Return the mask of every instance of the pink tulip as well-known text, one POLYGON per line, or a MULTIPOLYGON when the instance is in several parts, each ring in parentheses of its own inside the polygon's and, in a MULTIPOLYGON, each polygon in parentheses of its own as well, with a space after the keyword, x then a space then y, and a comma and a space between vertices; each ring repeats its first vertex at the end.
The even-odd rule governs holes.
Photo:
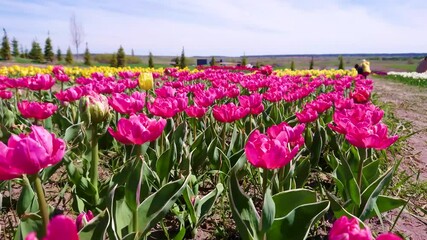
POLYGON ((388 127, 383 123, 379 123, 375 125, 367 125, 362 123, 357 125, 349 124, 347 126, 348 128, 346 136, 346 140, 351 144, 357 147, 362 148, 373 148, 379 150, 385 149, 397 141, 398 137, 397 135, 390 137, 387 136, 388 127))
POLYGON ((211 90, 209 91, 200 91, 195 93, 195 95, 194 102, 199 106, 204 107, 208 107, 212 105, 215 100, 216 96, 215 92, 211 90))
POLYGON ((0 98, 5 100, 8 99, 12 98, 13 94, 11 91, 4 90, 0 90, 0 98))
POLYGON ((153 103, 148 103, 148 108, 151 114, 165 118, 169 118, 173 117, 180 111, 178 107, 178 101, 174 98, 156 98, 153 103))
POLYGON ((312 108, 308 107, 309 108, 305 108, 300 112, 295 113, 295 114, 297 118, 300 123, 308 123, 313 122, 318 118, 318 114, 317 111, 312 108))
POLYGON ((358 220, 356 218, 352 218, 350 221, 346 216, 342 216, 342 217, 335 221, 329 233, 329 240, 372 240, 373 238, 369 228, 361 229, 360 228, 358 220))
POLYGON ((174 97, 176 93, 176 89, 172 88, 174 87, 166 86, 162 86, 164 87, 158 88, 155 91, 157 97, 166 98, 170 97, 174 97))
POLYGON ((222 105, 213 107, 213 115, 216 120, 220 122, 233 122, 247 116, 250 110, 247 108, 242 107, 238 107, 233 103, 230 103, 222 105))
POLYGON ((194 118, 200 118, 204 116, 207 110, 207 108, 201 107, 195 105, 195 106, 188 107, 185 111, 188 116, 194 118))
POLYGON ((320 114, 326 111, 332 106, 332 102, 322 100, 318 99, 315 100, 307 104, 306 103, 306 107, 312 108, 312 109, 316 110, 316 112, 320 114))
POLYGON ((33 125, 31 128, 32 132, 27 135, 22 134, 18 135, 13 135, 9 138, 7 147, 4 143, 0 142, 0 180, 7 180, 19 177, 23 174, 27 174, 32 175, 37 173, 42 169, 58 163, 64 157, 66 145, 62 139, 56 138, 54 134, 51 134, 42 127, 33 125))
POLYGON ((55 80, 53 79, 51 75, 47 74, 36 74, 35 76, 31 77, 28 78, 28 83, 27 87, 31 90, 39 91, 40 90, 49 90, 55 84, 55 80))
POLYGON ((402 238, 392 233, 383 233, 385 234, 381 234, 375 239, 378 240, 402 240, 402 238))
POLYGON ((113 94, 111 98, 108 99, 108 102, 111 107, 117 112, 118 112, 122 114, 133 114, 138 112, 141 111, 145 104, 145 93, 135 92, 130 96, 126 95, 128 94, 121 93, 117 93, 113 94))
POLYGON ((249 137, 245 147, 245 151, 247 159, 253 166, 268 169, 274 169, 281 168, 290 162, 298 152, 300 147, 304 144, 304 139, 302 135, 304 128, 304 124, 291 128, 287 123, 283 123, 270 127, 267 131, 267 135, 262 134, 256 129, 249 137))
POLYGON ((56 66, 52 69, 52 73, 56 76, 54 77, 61 82, 68 82, 70 80, 68 75, 66 74, 64 69, 63 66, 56 66))
POLYGON ((55 97, 62 102, 72 102, 78 100, 84 95, 85 95, 85 88, 80 86, 75 86, 77 87, 72 87, 67 89, 67 90, 62 91, 55 94, 55 97))
POLYGON ((264 109, 264 107, 262 103, 262 99, 263 99, 262 95, 258 93, 254 93, 254 94, 247 96, 239 96, 238 99, 241 106, 250 109, 250 113, 254 115, 260 114, 264 109))
POLYGON ((153 141, 159 137, 163 131, 166 124, 166 120, 164 119, 154 120, 156 119, 150 119, 141 113, 140 115, 131 115, 129 119, 123 118, 118 121, 117 130, 118 131, 114 131, 110 126, 108 129, 109 133, 118 141, 124 144, 131 145, 129 144, 140 145, 150 141, 153 141))
POLYGON ((94 218, 94 217, 93 213, 89 210, 88 212, 83 212, 78 215, 75 222, 78 231, 79 231, 90 221, 94 218))
POLYGON ((23 101, 18 103, 18 109, 24 118, 32 118, 40 120, 43 120, 48 118, 53 115, 56 111, 57 110, 57 106, 51 103, 35 102, 30 102, 25 100, 23 101))
MULTIPOLYGON (((63 215, 57 215, 51 219, 47 228, 47 233, 43 240, 79 240, 79 238, 76 226, 73 220, 70 218, 63 215)), ((35 232, 32 232, 26 236, 25 240, 38 240, 37 236, 35 232)))

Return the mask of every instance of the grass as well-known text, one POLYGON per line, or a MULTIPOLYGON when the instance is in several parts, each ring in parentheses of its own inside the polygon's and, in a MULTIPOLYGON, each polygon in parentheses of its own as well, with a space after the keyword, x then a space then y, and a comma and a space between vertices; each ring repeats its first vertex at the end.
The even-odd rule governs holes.
POLYGON ((414 86, 423 87, 427 87, 427 79, 418 79, 406 77, 395 75, 387 75, 385 76, 376 76, 376 77, 402 83, 414 86))

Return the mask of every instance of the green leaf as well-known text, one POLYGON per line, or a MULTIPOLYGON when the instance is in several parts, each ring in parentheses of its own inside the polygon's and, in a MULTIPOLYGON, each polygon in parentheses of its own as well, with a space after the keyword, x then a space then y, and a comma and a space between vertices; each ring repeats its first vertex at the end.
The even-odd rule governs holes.
POLYGON ((108 227, 110 223, 110 218, 109 214, 108 209, 106 209, 100 213, 94 218, 85 226, 80 230, 79 234, 78 234, 80 239, 94 240, 103 239, 106 233, 108 227))
POLYGON ((25 177, 23 180, 24 185, 23 186, 21 193, 18 200, 16 208, 18 216, 20 216, 26 212, 33 202, 34 201, 36 201, 35 195, 33 190, 27 178, 25 177))
MULTIPOLYGON (((40 233, 42 228, 42 223, 41 219, 37 220, 30 218, 22 218, 20 222, 16 231, 13 239, 16 240, 24 240, 29 233, 34 232, 40 233)), ((42 236, 38 235, 38 237, 40 240, 42 236)))
POLYGON ((232 213, 233 218, 236 224, 237 229, 242 239, 258 239, 259 220, 260 218, 251 199, 245 194, 243 192, 239 185, 236 175, 236 171, 231 171, 231 175, 229 181, 229 196, 232 213))
POLYGON ((379 165, 380 161, 378 160, 376 160, 368 164, 363 167, 363 175, 364 185, 367 186, 378 178, 379 172, 379 165))
POLYGON ((300 205, 295 208, 285 216, 281 218, 276 218, 271 228, 267 233, 267 239, 296 240, 302 240, 306 238, 312 225, 322 217, 326 212, 329 208, 329 201, 323 201, 300 205))
POLYGON ((196 228, 201 224, 206 216, 207 216, 214 205, 216 201, 223 191, 224 189, 222 183, 218 183, 215 189, 205 196, 199 201, 196 204, 195 209, 196 207, 197 223, 195 227, 196 228))
POLYGON ((313 142, 311 148, 310 147, 311 157, 310 159, 311 163, 311 167, 312 165, 315 169, 318 165, 318 163, 321 156, 323 146, 323 142, 320 131, 320 127, 315 133, 313 138, 313 142))
POLYGON ((273 223, 275 218, 275 203, 273 200, 271 193, 271 189, 267 189, 264 196, 264 200, 263 205, 261 222, 262 226, 262 230, 261 228, 262 233, 266 233, 269 230, 273 223))
POLYGON ((294 209, 299 206, 305 204, 316 202, 316 192, 305 189, 294 189, 278 193, 272 196, 274 202, 276 207, 275 212, 275 218, 280 218, 285 216, 294 209))
POLYGON ((172 158, 172 152, 170 148, 164 152, 163 153, 159 158, 156 163, 156 173, 157 173, 159 177, 161 182, 165 183, 168 179, 171 172, 175 159, 172 158))
POLYGON ((394 172, 394 168, 391 168, 383 175, 370 185, 368 187, 362 194, 362 206, 363 206, 362 210, 359 215, 359 217, 362 221, 366 220, 373 210, 375 206, 378 197, 382 190, 386 188, 391 180, 394 172))
MULTIPOLYGON (((400 198, 391 197, 389 196, 379 195, 377 199, 376 204, 378 207, 379 212, 382 213, 389 211, 402 206, 406 204, 406 201, 400 198)), ((372 217, 376 216, 376 215, 373 211, 368 217, 368 219, 372 217)))
POLYGON ((76 138, 77 139, 83 136, 82 127, 83 129, 83 122, 80 122, 72 125, 66 129, 63 139, 67 142, 74 142, 76 138))
POLYGON ((185 140, 186 136, 187 126, 186 122, 184 122, 178 126, 173 133, 173 136, 172 136, 174 144, 175 144, 174 150, 176 153, 178 159, 176 160, 180 161, 183 151, 183 147, 185 140))
POLYGON ((141 201, 145 199, 150 194, 151 188, 149 182, 149 178, 152 177, 148 165, 140 160, 137 160, 133 166, 130 173, 128 170, 129 177, 125 187, 125 194, 126 202, 131 210, 135 210, 141 201), (140 202, 137 204, 137 193, 139 189, 139 195, 140 202))
POLYGON ((297 162, 297 165, 295 169, 295 174, 294 172, 296 187, 299 188, 300 188, 304 186, 309 176, 311 169, 309 158, 305 158, 297 162))
POLYGON ((156 192, 147 198, 139 205, 137 209, 138 224, 138 231, 145 234, 161 220, 169 211, 172 206, 175 202, 181 195, 188 183, 189 177, 185 178, 187 179, 182 179, 169 183, 165 185, 156 192))

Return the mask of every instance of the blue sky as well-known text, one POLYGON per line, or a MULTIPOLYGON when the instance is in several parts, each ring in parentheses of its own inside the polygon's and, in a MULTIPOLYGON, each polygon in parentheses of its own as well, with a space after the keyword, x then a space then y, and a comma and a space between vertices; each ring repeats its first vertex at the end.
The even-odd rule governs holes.
MULTIPOLYGON (((34 38, 43 45, 49 31, 55 48, 60 48, 64 52, 69 45, 75 53, 71 40, 70 31, 70 18, 74 13, 84 30, 84 42, 88 42, 89 48, 93 53, 109 53, 117 50, 121 44, 127 53, 134 49, 135 54, 146 55, 150 50, 156 55, 179 55, 183 46, 187 56, 202 55, 226 55, 231 56, 269 54, 373 53, 427 52, 427 1, 423 0, 267 0, 260 1, 248 0, 200 0, 196 1, 184 0, 83 0, 68 1, 62 0, 53 1, 31 0, 1 0, 0 5, 0 27, 6 28, 10 39, 14 37, 25 47, 29 48, 34 38)), ((85 47, 82 43, 80 52, 85 47)))

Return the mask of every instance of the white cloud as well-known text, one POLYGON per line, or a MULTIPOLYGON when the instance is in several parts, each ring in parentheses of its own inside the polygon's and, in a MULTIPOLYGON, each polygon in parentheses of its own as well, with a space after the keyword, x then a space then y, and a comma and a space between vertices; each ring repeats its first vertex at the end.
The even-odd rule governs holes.
POLYGON ((55 2, 25 4, 15 1, 7 0, 0 4, 0 8, 4 7, 13 8, 16 14, 0 14, 0 22, 6 22, 6 27, 10 34, 29 46, 31 41, 35 36, 43 43, 49 29, 53 41, 63 49, 71 45, 69 33, 69 18, 74 11, 78 20, 82 22, 86 33, 85 38, 92 52, 111 52, 117 50, 121 43, 128 53, 133 48, 136 54, 147 54, 150 49, 154 54, 167 55, 178 55, 184 45, 187 55, 225 55, 280 54, 390 52, 425 52, 425 41, 427 33, 422 30, 427 19, 425 13, 427 9, 425 4, 414 7, 406 4, 400 5, 401 12, 396 5, 384 5, 384 11, 394 15, 378 14, 374 10, 380 6, 344 4, 337 0, 322 1, 322 5, 315 1, 311 0, 303 4, 292 1, 268 0, 270 1, 238 0, 230 1, 224 0, 204 1, 177 0, 133 2, 120 1, 92 2, 81 1, 71 5, 61 5, 55 2))

